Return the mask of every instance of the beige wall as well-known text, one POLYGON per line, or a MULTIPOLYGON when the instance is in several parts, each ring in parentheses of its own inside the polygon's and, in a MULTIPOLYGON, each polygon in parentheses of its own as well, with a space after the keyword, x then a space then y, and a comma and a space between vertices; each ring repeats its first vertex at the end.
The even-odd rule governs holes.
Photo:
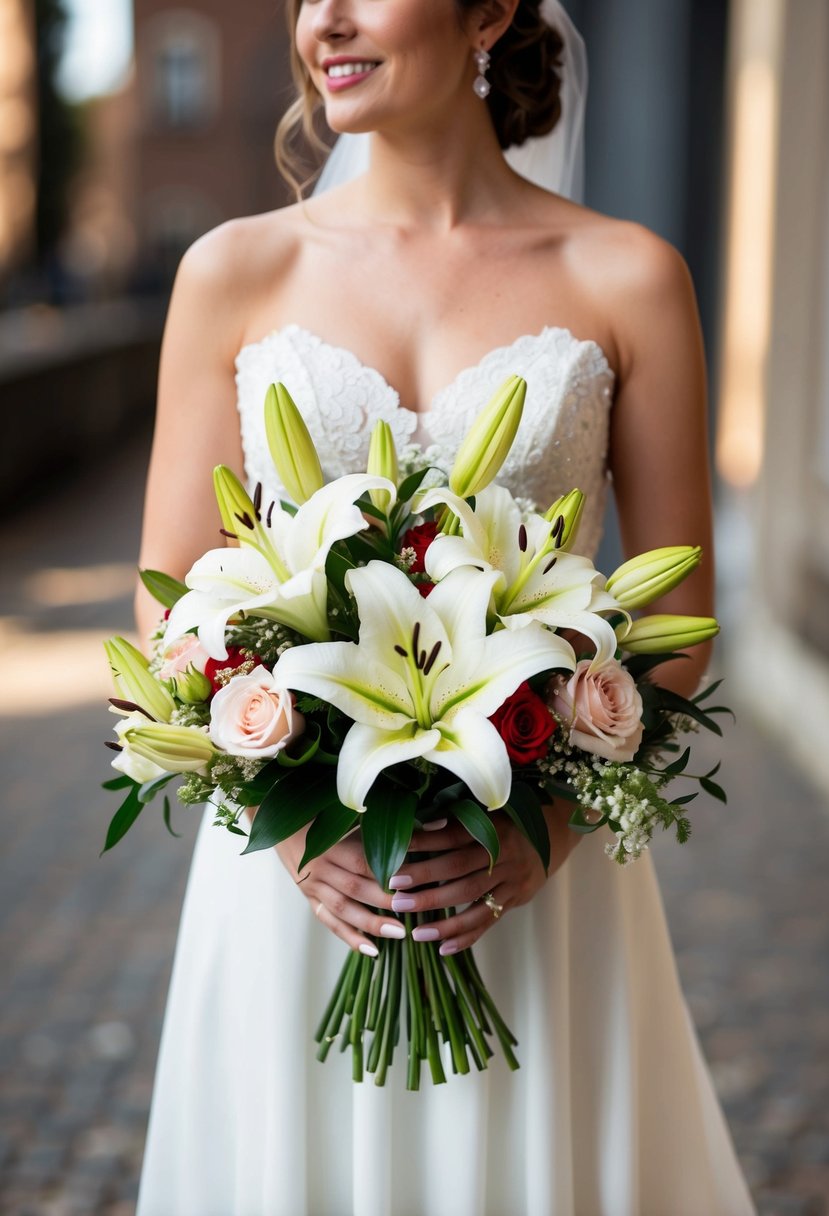
POLYGON ((732 678, 746 700, 785 739, 802 762, 829 787, 829 748, 824 737, 829 714, 829 209, 829 4, 824 0, 734 0, 730 72, 731 120, 728 271, 726 277, 721 423, 718 438, 718 465, 732 489, 727 508, 738 525, 731 530, 735 551, 722 556, 745 566, 746 578, 729 626, 732 678))

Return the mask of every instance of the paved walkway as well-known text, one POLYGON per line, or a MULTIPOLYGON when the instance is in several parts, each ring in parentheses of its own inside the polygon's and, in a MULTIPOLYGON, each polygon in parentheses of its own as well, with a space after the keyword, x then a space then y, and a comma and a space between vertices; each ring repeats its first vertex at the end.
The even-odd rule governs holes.
MULTIPOLYGON (((0 1045, 0 1210, 10 1216, 125 1216, 133 1211, 163 1006, 198 809, 176 808, 182 841, 169 839, 153 806, 113 853, 97 859, 113 802, 98 786, 107 773, 106 669, 101 659, 100 636, 130 627, 130 589, 146 444, 139 443, 93 484, 53 493, 37 510, 0 528, 6 617, 0 620, 3 793, 0 871, 0 961, 5 982, 0 1045)), ((756 735, 746 712, 728 735, 724 777, 732 796, 730 808, 700 804, 693 839, 684 850, 663 841, 655 850, 682 980, 761 1216, 829 1215, 829 933, 826 868, 829 851, 829 814, 814 790, 791 771, 771 740, 756 735)), ((705 757, 717 748, 700 739, 705 757)))

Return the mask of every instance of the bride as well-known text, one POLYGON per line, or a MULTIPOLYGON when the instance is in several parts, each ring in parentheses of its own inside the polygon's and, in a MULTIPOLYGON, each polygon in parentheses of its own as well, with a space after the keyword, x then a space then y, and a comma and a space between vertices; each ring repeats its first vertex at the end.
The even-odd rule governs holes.
MULTIPOLYGON (((625 549, 635 553, 665 544, 702 543, 710 560, 654 610, 706 615, 712 610, 711 522, 706 446, 704 358, 693 287, 684 261, 670 245, 642 226, 605 217, 577 203, 585 72, 580 39, 554 0, 287 0, 299 112, 323 104, 328 125, 342 137, 313 196, 277 212, 227 223, 199 240, 184 257, 177 277, 163 343, 156 432, 148 482, 141 564, 183 576, 197 556, 217 543, 211 469, 225 462, 278 495, 260 417, 267 384, 282 379, 302 410, 329 477, 365 467, 369 433, 378 416, 389 420, 399 447, 413 441, 452 449, 492 390, 512 371, 528 380, 524 421, 502 478, 515 493, 547 503, 576 484, 589 495, 579 548, 598 544, 605 487, 612 480, 625 549)), ((502 855, 486 885, 506 911, 497 920, 480 896, 484 854, 456 824, 414 839, 436 856, 426 867, 404 866, 389 894, 375 884, 355 839, 343 841, 300 874, 301 833, 272 852, 239 858, 240 844, 204 814, 188 882, 161 1044, 138 1206, 139 1216, 746 1216, 754 1210, 682 995, 650 855, 623 870, 606 859, 600 833, 580 838, 567 828, 568 807, 546 807, 554 858, 549 877, 508 819, 495 813, 502 855), (490 989, 519 1038, 521 1071, 511 1074, 497 1058, 487 1071, 409 1094, 398 1069, 384 1088, 352 1084, 346 1055, 316 1063, 310 1037, 347 947, 373 952, 375 938, 405 933, 394 912, 433 906, 437 879, 442 904, 462 907, 442 928, 443 951, 475 947, 490 989)), ((700 646, 662 678, 687 695, 698 683, 708 656, 700 646)), ((139 590, 136 615, 144 637, 155 627, 157 607, 139 590)))

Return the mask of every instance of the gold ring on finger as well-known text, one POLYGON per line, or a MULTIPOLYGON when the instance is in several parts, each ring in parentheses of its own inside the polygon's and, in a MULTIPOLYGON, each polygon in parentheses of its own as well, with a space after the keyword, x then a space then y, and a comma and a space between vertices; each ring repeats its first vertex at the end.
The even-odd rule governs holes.
POLYGON ((316 907, 315 912, 315 916, 319 919, 320 913, 324 906, 322 901, 319 901, 316 907))
POLYGON ((495 900, 493 892, 489 891, 482 897, 483 901, 490 910, 493 916, 496 920, 500 917, 504 910, 504 905, 500 904, 495 900))

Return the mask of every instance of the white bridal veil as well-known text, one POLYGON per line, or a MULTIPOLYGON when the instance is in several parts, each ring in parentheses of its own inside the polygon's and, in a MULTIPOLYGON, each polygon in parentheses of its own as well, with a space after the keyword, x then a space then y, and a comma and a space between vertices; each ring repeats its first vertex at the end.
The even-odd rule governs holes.
MULTIPOLYGON (((577 201, 582 201, 584 181, 584 118, 588 80, 587 58, 584 42, 559 0, 543 0, 540 11, 545 20, 559 31, 564 42, 561 90, 562 114, 554 130, 547 135, 526 140, 521 146, 512 146, 505 150, 506 159, 517 172, 542 187, 577 201)), ((345 133, 338 136, 314 189, 315 196, 368 170, 370 154, 370 133, 345 133)))

